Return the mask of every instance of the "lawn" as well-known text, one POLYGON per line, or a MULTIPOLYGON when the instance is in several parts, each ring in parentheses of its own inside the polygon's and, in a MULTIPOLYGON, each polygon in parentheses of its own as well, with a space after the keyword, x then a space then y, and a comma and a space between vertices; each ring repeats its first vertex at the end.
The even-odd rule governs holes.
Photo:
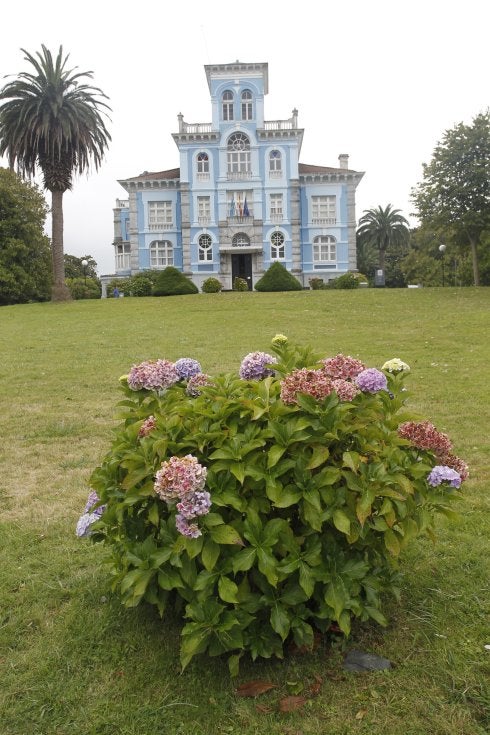
POLYGON ((0 735, 221 735, 229 732, 244 735, 484 735, 490 726, 490 655, 489 536, 490 380, 490 289, 430 289, 326 291, 274 294, 227 293, 152 299, 127 299, 4 307, 0 310, 2 442, 0 446, 0 541, 3 563, 0 568, 0 735), (152 608, 125 609, 111 593, 103 548, 75 537, 74 528, 87 496, 89 475, 109 448, 120 375, 142 359, 190 357, 200 360, 206 373, 236 370, 246 352, 269 349, 270 339, 279 332, 330 357, 342 351, 377 367, 393 356, 410 364, 411 405, 453 438, 455 452, 470 464, 471 476, 464 486, 458 522, 440 521, 435 545, 428 538, 418 538, 401 558, 402 601, 386 600, 389 628, 356 624, 350 640, 323 641, 312 655, 288 654, 284 661, 244 662, 237 681, 230 680, 225 662, 197 657, 181 675, 178 660, 179 619, 160 620, 152 608), (342 670, 343 653, 353 648, 381 655, 395 664, 391 671, 353 675, 342 670), (236 686, 251 680, 268 680, 277 686, 256 699, 236 697, 236 686), (277 702, 288 694, 308 693, 311 686, 319 692, 294 713, 278 713, 277 702))

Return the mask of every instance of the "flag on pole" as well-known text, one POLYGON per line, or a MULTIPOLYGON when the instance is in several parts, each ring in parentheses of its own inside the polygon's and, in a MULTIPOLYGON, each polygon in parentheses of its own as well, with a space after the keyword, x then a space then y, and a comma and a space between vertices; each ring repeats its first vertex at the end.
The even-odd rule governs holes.
POLYGON ((238 197, 237 206, 237 212, 238 216, 242 216, 243 213, 241 201, 240 197, 238 197))
POLYGON ((235 203, 234 198, 233 196, 231 201, 230 208, 230 217, 236 216, 235 215, 235 203))
POLYGON ((247 200, 246 196, 245 196, 243 208, 243 216, 245 217, 249 217, 250 215, 249 208, 248 210, 247 200))

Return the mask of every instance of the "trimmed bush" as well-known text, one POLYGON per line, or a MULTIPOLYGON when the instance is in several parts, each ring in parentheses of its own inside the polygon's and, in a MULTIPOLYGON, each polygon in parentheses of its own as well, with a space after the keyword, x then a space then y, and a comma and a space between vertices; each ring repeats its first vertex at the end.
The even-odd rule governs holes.
POLYGON ((92 493, 77 526, 77 534, 104 542, 111 552, 113 585, 129 608, 144 601, 156 606, 162 616, 168 608, 182 614, 181 664, 184 669, 195 654, 229 655, 230 673, 237 674, 240 656, 281 657, 289 644, 313 647, 315 630, 326 632, 334 622, 348 636, 353 618, 387 625, 382 609, 383 592, 398 593, 397 557, 417 534, 432 534, 436 512, 452 517, 451 505, 469 471, 463 461, 451 453, 451 440, 427 421, 418 421, 404 408, 407 395, 404 383, 410 367, 396 357, 377 370, 343 354, 321 360, 308 348, 291 346, 283 335, 275 335, 270 353, 252 352, 244 358, 238 372, 211 377, 199 372, 200 365, 192 359, 146 361, 119 380, 126 399, 121 402, 122 419, 107 457, 91 476, 92 493))
POLYGON ((129 291, 131 279, 129 278, 117 278, 113 279, 108 283, 107 288, 107 297, 113 297, 113 293, 116 286, 120 293, 124 293, 125 295, 129 295, 129 291))
POLYGON ((249 290, 248 284, 246 280, 238 276, 234 278, 233 283, 233 290, 235 291, 239 291, 243 292, 249 290))
POLYGON ((66 278, 65 281, 70 291, 72 298, 76 300, 83 299, 97 299, 101 297, 101 287, 99 279, 79 277, 77 278, 66 278))
POLYGON ((160 296, 181 295, 198 293, 198 287, 175 267, 169 266, 158 275, 153 291, 153 296, 160 296))
POLYGON ((354 273, 348 272, 334 279, 330 280, 327 287, 334 289, 355 289, 359 287, 359 280, 354 273))
POLYGON ((263 276, 255 285, 255 290, 263 292, 292 291, 297 291, 302 290, 302 285, 281 263, 277 262, 272 264, 263 276))
POLYGON ((223 287, 221 282, 217 278, 209 277, 203 282, 202 287, 202 293, 216 293, 221 291, 223 287))

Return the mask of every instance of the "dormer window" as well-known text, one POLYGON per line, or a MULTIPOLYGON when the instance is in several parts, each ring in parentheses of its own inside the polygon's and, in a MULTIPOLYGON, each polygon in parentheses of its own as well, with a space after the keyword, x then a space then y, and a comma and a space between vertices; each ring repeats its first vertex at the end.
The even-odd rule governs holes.
POLYGON ((252 120, 253 116, 252 93, 248 90, 243 90, 241 97, 241 116, 242 120, 252 120))
POLYGON ((234 119, 233 104, 233 95, 231 91, 228 90, 223 93, 222 100, 222 116, 224 121, 230 121, 234 119))

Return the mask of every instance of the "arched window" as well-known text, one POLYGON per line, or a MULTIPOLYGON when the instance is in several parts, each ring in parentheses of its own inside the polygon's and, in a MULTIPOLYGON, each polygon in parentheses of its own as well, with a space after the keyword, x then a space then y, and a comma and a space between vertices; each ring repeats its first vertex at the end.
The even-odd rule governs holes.
POLYGON ((212 239, 208 234, 204 234, 199 237, 198 244, 198 257, 199 261, 212 261, 212 239))
POLYGON ((197 172, 201 174, 209 174, 209 159, 208 154, 204 152, 200 152, 197 156, 197 172))
POLYGON ((232 241, 232 247, 248 247, 250 244, 250 240, 248 236, 244 233, 238 233, 233 236, 232 241))
POLYGON ((236 132, 229 137, 227 145, 228 167, 228 173, 240 177, 240 175, 250 174, 250 142, 248 137, 244 134, 240 132, 236 132))
POLYGON ((284 235, 280 231, 275 231, 271 237, 271 260, 284 259, 285 255, 284 241, 285 241, 284 235))
POLYGON ((172 266, 174 261, 173 258, 173 247, 170 241, 163 240, 159 241, 154 241, 150 243, 150 268, 164 268, 168 266, 172 266))
POLYGON ((234 119, 233 106, 233 95, 231 91, 228 90, 223 93, 222 98, 222 116, 224 121, 230 121, 234 119))
POLYGON ((248 90, 244 90, 241 95, 241 120, 252 120, 253 116, 252 93, 248 90))
POLYGON ((332 236, 329 235, 325 236, 318 236, 313 239, 313 262, 336 262, 336 239, 332 236))
POLYGON ((282 159, 281 152, 277 150, 272 150, 269 155, 269 170, 271 177, 277 176, 281 176, 282 170, 282 159))

